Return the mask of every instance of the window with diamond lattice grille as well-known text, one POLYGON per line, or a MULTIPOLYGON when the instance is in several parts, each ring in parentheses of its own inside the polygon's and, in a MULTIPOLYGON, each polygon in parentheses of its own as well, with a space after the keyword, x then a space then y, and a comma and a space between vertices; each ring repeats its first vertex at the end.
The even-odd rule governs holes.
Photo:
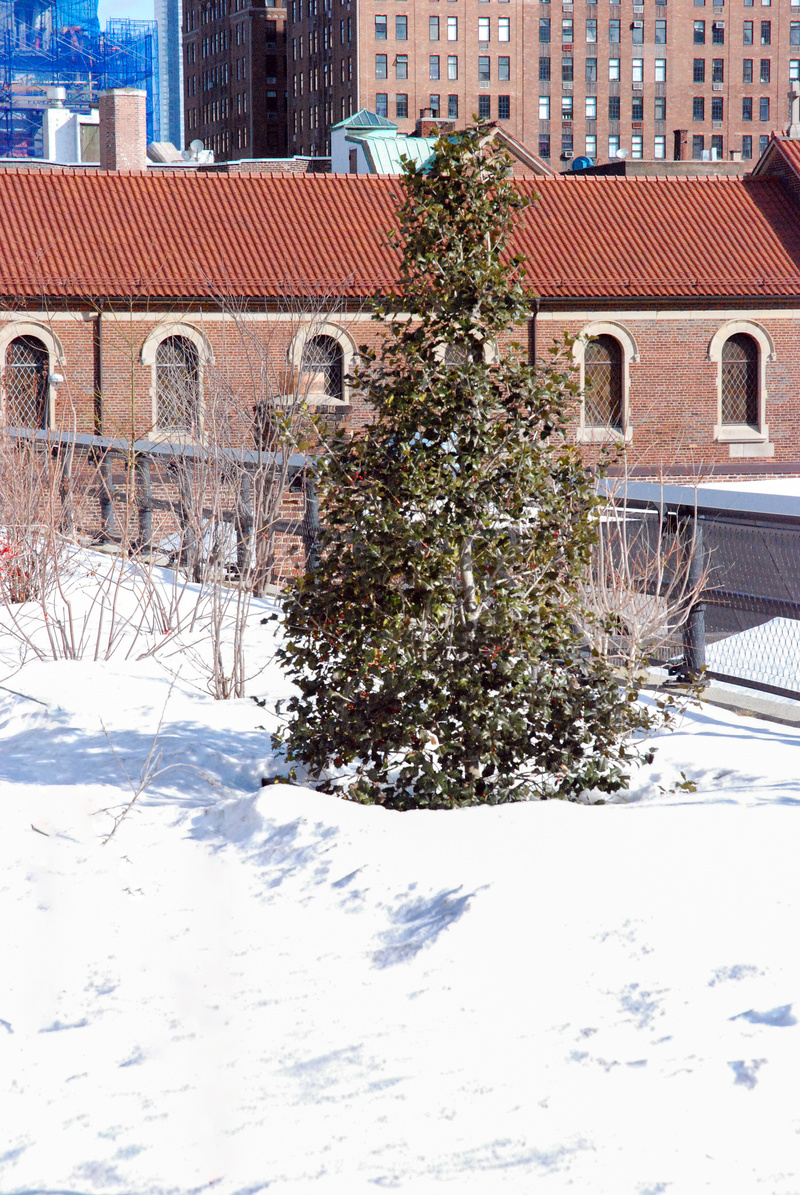
POLYGON ((48 351, 41 341, 33 337, 20 337, 12 340, 7 349, 4 379, 7 421, 10 426, 43 428, 47 426, 48 369, 49 365, 48 351))
POLYGON ((194 434, 198 425, 199 374, 197 350, 190 340, 180 336, 165 338, 157 347, 156 357, 157 425, 162 430, 194 434))
POLYGON ((585 425, 591 427, 608 427, 621 430, 622 422, 622 350, 620 345, 612 336, 602 335, 587 343, 584 355, 584 370, 586 387, 584 421, 585 425))
POLYGON ((308 390, 308 397, 318 401, 326 399, 343 400, 343 354, 341 346, 330 336, 316 336, 307 341, 303 350, 301 367, 308 390))
POLYGON ((758 407, 759 369, 758 346, 753 338, 745 334, 736 334, 726 340, 722 353, 722 424, 745 424, 758 427, 758 407))

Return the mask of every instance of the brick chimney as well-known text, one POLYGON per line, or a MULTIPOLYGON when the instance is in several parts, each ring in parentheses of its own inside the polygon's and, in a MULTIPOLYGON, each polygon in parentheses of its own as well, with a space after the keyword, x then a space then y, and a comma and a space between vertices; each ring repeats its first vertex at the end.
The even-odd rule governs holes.
POLYGON ((145 171, 147 166, 146 91, 129 88, 116 88, 99 93, 100 167, 107 170, 145 171))
POLYGON ((455 131, 455 121, 434 116, 431 109, 421 109, 419 118, 416 122, 414 137, 435 137, 455 131))

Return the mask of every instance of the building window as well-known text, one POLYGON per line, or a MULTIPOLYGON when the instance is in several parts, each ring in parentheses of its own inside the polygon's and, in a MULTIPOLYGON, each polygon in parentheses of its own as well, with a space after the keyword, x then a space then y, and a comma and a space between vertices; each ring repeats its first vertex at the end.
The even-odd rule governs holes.
POLYGON ((573 23, 573 18, 566 18, 562 20, 562 43, 568 44, 572 44, 574 40, 573 23))
POLYGON ((574 108, 573 107, 573 95, 562 95, 561 102, 561 114, 562 120, 572 121, 574 108))
POLYGON ((616 44, 620 42, 620 20, 609 20, 609 43, 616 44))
POLYGON ((574 147, 573 136, 571 133, 562 133, 561 160, 567 161, 573 157, 573 145, 574 147))
POLYGON ((158 344, 155 356, 156 422, 159 431, 169 431, 192 435, 197 434, 199 417, 199 363, 197 347, 185 336, 168 336, 158 344))
POLYGON ((654 97, 654 121, 666 121, 666 97, 654 97))
POLYGON ((388 118, 388 93, 376 93, 376 114, 379 116, 388 118))
POLYGON ((608 101, 608 114, 609 120, 616 121, 620 120, 620 115, 621 101, 619 96, 609 96, 608 101))
POLYGON ((457 94, 450 94, 448 97, 448 119, 458 119, 459 109, 459 98, 457 94))
POLYGON ((396 40, 407 40, 408 36, 408 19, 406 15, 397 15, 395 18, 396 31, 395 32, 396 40))
POLYGON ((722 160, 723 156, 723 139, 722 135, 712 135, 711 140, 712 159, 717 160, 722 160))
POLYGON ((753 59, 743 59, 743 71, 742 73, 743 83, 748 84, 752 84, 753 80, 753 59))
POLYGON ((760 62, 760 80, 762 84, 770 82, 771 74, 771 61, 762 59, 760 62))
POLYGON ((440 115, 440 94, 429 94, 429 105, 432 117, 438 118, 440 115))
POLYGON ((704 97, 694 97, 692 103, 692 119, 696 122, 701 122, 705 120, 704 107, 704 97))
POLYGON ((539 151, 539 156, 544 159, 550 159, 550 138, 549 134, 540 134, 538 139, 539 151))
POLYGON ((387 40, 387 15, 375 15, 375 36, 376 40, 387 40))
POLYGON ((666 59, 657 59, 655 61, 655 65, 654 78, 655 82, 666 82, 667 72, 667 63, 666 59))
POLYGON ((440 55, 431 55, 429 58, 429 78, 433 80, 438 80, 440 77, 440 55))
POLYGON ((721 424, 744 425, 759 428, 759 351, 757 342, 748 334, 738 333, 728 338, 723 345, 721 360, 721 424))
POLYGON ((634 83, 639 82, 639 83, 643 82, 644 68, 644 59, 634 58, 632 61, 632 80, 634 83))
POLYGON ((760 41, 761 45, 771 45, 771 21, 762 21, 760 31, 760 41))
POLYGON ((498 56, 498 80, 503 81, 510 81, 510 57, 506 56, 498 56))
POLYGON ((792 82, 800 81, 800 59, 798 60, 790 60, 789 65, 789 80, 792 82))
POLYGON ((491 60, 489 56, 479 56, 478 61, 478 77, 479 81, 490 81, 491 73, 490 64, 491 60))
POLYGON ((478 101, 478 115, 480 119, 489 119, 491 115, 491 96, 481 95, 478 101))
POLYGON ((724 82, 724 59, 712 59, 712 82, 716 83, 720 83, 724 82))
POLYGON ((634 21, 631 26, 632 36, 632 44, 636 45, 643 44, 644 38, 644 21, 634 21))
POLYGON ((549 57, 539 57, 539 81, 550 81, 551 77, 551 61, 549 57))
POLYGON ((655 25, 655 44, 667 44, 667 24, 666 20, 656 20, 655 25))
POLYGON ((429 41, 439 41, 439 18, 435 16, 429 18, 429 41))
POLYGON ((608 77, 609 81, 620 81, 620 58, 610 58, 608 66, 608 77))
POLYGON ((592 160, 596 159, 597 155, 597 136, 593 134, 587 134, 585 138, 585 154, 592 160))
POLYGON ((586 19, 586 43, 597 43, 597 19, 586 19))
POLYGON ((643 159, 643 136, 634 134, 631 138, 631 155, 632 159, 643 159))
POLYGON ((447 35, 449 41, 458 41, 458 16, 451 16, 447 18, 447 35))
POLYGON ((551 39, 550 36, 550 19, 546 18, 539 18, 539 43, 549 43, 551 39))
POLYGON ((327 401, 344 402, 344 384, 343 351, 341 345, 331 336, 322 335, 313 337, 307 340, 303 347, 300 369, 308 401, 322 402, 327 401))
POLYGON ((408 93, 402 94, 396 94, 395 100, 396 110, 396 119, 407 119, 408 115, 408 93))
POLYGON ((498 26, 498 41, 507 43, 510 42, 510 18, 498 18, 497 24, 498 26))
POLYGON ((743 21, 743 45, 753 45, 753 21, 743 21))
POLYGON ((753 106, 752 97, 743 97, 742 102, 742 120, 749 122, 753 120, 753 106))
POLYGON ((723 121, 723 98, 716 96, 712 98, 711 105, 711 117, 712 121, 723 121))
POLYGON ((48 426, 49 388, 48 384, 49 366, 49 355, 45 344, 35 336, 20 336, 11 341, 6 351, 4 379, 6 422, 13 427, 28 427, 43 429, 48 426))
POLYGON ((795 46, 800 46, 800 22, 790 22, 790 45, 795 46))
POLYGON ((408 55, 402 54, 404 55, 397 55, 395 61, 396 79, 408 79, 408 55))
POLYGON ((562 57, 562 63, 561 72, 562 82, 572 82, 574 79, 574 59, 570 56, 562 57))
POLYGON ((592 428, 608 428, 621 431, 622 425, 623 373, 623 357, 621 345, 612 336, 602 335, 588 341, 584 351, 584 382, 585 388, 584 411, 584 426, 592 428))
POLYGON ((587 120, 597 120, 597 96, 587 96, 585 99, 585 115, 587 120))
POLYGON ((724 22, 714 21, 716 22, 712 22, 712 44, 717 45, 723 45, 725 40, 724 34, 725 32, 724 22))
POLYGON ((498 119, 503 120, 510 120, 510 96, 506 95, 498 95, 498 119))
POLYGON ((458 56, 447 56, 447 80, 454 81, 458 79, 458 56))
POLYGON ((375 59, 375 75, 376 79, 387 79, 387 67, 388 59, 386 54, 376 54, 375 59))
POLYGON ((478 20, 478 41, 488 43, 490 40, 490 18, 486 17, 480 17, 478 20))
POLYGON ((701 20, 693 21, 693 43, 697 45, 705 44, 705 21, 701 20))
POLYGON ((620 139, 618 135, 608 135, 608 157, 612 158, 616 157, 620 148, 620 139))
POLYGON ((662 160, 666 158, 666 137, 662 135, 659 135, 654 137, 654 158, 657 160, 662 160))
POLYGON ((753 142, 752 135, 743 135, 742 140, 742 157, 746 160, 751 160, 753 152, 753 142))
POLYGON ((539 96, 538 109, 538 115, 540 120, 547 121, 550 119, 550 97, 549 96, 539 96))
POLYGON ((759 118, 761 122, 768 122, 770 118, 770 97, 760 97, 759 102, 759 118))
POLYGON ((692 156, 693 160, 701 160, 704 149, 704 135, 693 135, 692 140, 692 156))
POLYGON ((644 100, 642 95, 633 95, 631 103, 631 119, 636 122, 643 121, 644 117, 644 100))
POLYGON ((759 156, 763 155, 767 148, 769 143, 769 135, 759 135, 759 156))
POLYGON ((597 58, 593 57, 585 59, 585 78, 587 82, 596 82, 598 77, 597 66, 597 58))

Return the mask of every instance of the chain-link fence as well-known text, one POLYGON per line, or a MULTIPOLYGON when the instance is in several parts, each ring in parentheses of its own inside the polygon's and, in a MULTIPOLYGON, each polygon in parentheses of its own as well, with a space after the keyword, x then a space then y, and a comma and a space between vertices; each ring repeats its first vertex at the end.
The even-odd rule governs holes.
POLYGON ((664 613, 665 629, 660 641, 648 653, 653 661, 668 665, 673 672, 694 675, 704 668, 706 677, 800 699, 800 499, 717 489, 630 483, 623 498, 618 492, 612 500, 616 517, 631 527, 629 561, 653 560, 659 543, 663 566, 657 576, 638 569, 639 589, 661 603, 666 588, 674 597, 671 611, 664 613), (682 572, 686 582, 682 591, 676 588, 676 578, 682 572))

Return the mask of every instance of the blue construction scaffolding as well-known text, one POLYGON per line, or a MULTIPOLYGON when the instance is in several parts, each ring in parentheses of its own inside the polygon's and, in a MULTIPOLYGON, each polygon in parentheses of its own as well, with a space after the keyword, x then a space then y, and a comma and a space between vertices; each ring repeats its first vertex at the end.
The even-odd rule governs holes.
POLYGON ((97 12, 97 0, 0 0, 0 157, 42 157, 42 112, 56 100, 51 88, 64 88, 64 103, 73 110, 87 111, 97 103, 97 92, 110 87, 134 87, 147 92, 147 140, 159 140, 158 34, 156 21, 110 19, 104 32, 100 30, 97 12))

